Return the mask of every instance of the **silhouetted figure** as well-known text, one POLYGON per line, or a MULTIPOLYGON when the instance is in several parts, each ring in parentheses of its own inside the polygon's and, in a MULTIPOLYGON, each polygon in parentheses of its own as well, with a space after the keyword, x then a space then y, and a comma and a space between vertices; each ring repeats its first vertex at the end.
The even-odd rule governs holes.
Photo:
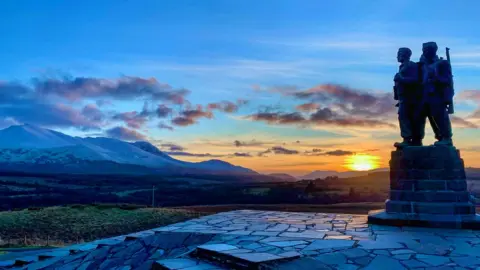
POLYGON ((409 60, 413 52, 408 48, 399 48, 397 55, 397 60, 400 64, 399 69, 394 78, 395 85, 394 88, 394 98, 399 101, 397 105, 399 107, 398 112, 398 116, 402 140, 404 141, 395 143, 395 147, 404 147, 413 145, 420 146, 423 138, 421 128, 419 125, 420 116, 419 111, 421 110, 422 98, 422 91, 420 82, 418 64, 409 60))
POLYGON ((453 80, 450 62, 437 56, 438 47, 435 42, 425 42, 422 47, 423 54, 420 59, 419 65, 421 69, 423 90, 423 104, 420 113, 421 117, 419 123, 421 127, 423 137, 426 120, 427 117, 438 141, 434 145, 452 145, 452 134, 451 123, 449 117, 449 111, 453 114, 453 80))

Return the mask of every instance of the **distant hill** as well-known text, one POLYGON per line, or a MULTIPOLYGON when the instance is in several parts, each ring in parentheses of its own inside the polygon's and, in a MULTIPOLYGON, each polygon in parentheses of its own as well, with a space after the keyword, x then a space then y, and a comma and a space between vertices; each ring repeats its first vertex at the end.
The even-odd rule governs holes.
POLYGON ((164 153, 149 142, 143 141, 132 143, 116 139, 101 137, 88 138, 74 137, 52 130, 26 124, 11 126, 0 131, 0 170, 6 171, 11 170, 16 171, 64 173, 99 173, 106 174, 110 173, 129 172, 144 174, 158 173, 162 174, 183 173, 198 174, 202 173, 213 174, 240 174, 257 175, 255 171, 242 167, 233 165, 224 161, 212 160, 195 163, 175 159, 164 153))
POLYGON ((325 178, 329 176, 336 176, 339 178, 348 178, 362 176, 368 175, 370 173, 386 171, 389 169, 385 168, 378 168, 380 169, 376 169, 369 171, 350 171, 342 172, 334 171, 330 170, 324 171, 317 170, 303 176, 298 177, 298 179, 311 180, 321 178, 325 178))
POLYGON ((291 175, 284 173, 272 173, 267 175, 269 176, 280 179, 287 182, 294 182, 298 180, 297 178, 291 175))
MULTIPOLYGON (((329 176, 336 176, 341 179, 352 178, 352 179, 360 177, 366 177, 366 178, 379 176, 388 178, 390 176, 388 175, 389 169, 387 168, 380 168, 375 170, 367 171, 358 171, 360 172, 354 171, 341 172, 333 171, 315 171, 304 176, 298 177, 299 180, 308 180, 319 179, 319 178, 323 179, 329 176)), ((465 169, 467 178, 474 180, 480 180, 480 168, 475 168, 469 167, 465 169)))

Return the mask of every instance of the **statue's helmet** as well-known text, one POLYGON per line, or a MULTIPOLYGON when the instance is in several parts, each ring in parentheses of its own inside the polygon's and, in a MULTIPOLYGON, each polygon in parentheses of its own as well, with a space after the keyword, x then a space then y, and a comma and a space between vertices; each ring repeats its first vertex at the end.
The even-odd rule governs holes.
POLYGON ((398 53, 400 53, 404 55, 405 57, 410 58, 412 56, 412 52, 411 49, 410 49, 406 47, 402 47, 398 49, 398 53))
POLYGON ((422 50, 432 50, 436 52, 438 50, 438 46, 437 46, 436 42, 426 42, 422 44, 422 50))

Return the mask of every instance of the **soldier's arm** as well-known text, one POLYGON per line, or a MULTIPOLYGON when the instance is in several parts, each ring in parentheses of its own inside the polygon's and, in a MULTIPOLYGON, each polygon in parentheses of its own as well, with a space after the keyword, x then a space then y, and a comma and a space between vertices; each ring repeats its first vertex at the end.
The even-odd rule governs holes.
POLYGON ((451 67, 449 63, 447 61, 443 60, 439 63, 438 62, 437 68, 436 81, 439 83, 446 84, 450 84, 452 81, 452 76, 451 67))
POLYGON ((404 67, 401 73, 404 74, 404 75, 399 78, 399 82, 408 84, 415 83, 419 81, 418 72, 418 66, 412 62, 404 67))

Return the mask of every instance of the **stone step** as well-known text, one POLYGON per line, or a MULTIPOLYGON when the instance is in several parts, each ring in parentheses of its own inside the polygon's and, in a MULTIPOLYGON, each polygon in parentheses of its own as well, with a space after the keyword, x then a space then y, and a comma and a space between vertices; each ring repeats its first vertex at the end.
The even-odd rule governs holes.
POLYGON ((386 201, 386 213, 397 213, 420 214, 427 214, 450 215, 475 215, 475 205, 470 202, 450 203, 445 203, 417 202, 395 201, 390 199, 386 201))
POLYGON ((434 228, 446 228, 455 229, 476 230, 480 230, 480 215, 471 215, 467 216, 449 215, 425 214, 415 214, 393 213, 389 213, 381 210, 369 211, 368 222, 374 224, 392 226, 416 226, 434 228))
POLYGON ((263 252, 256 252, 253 250, 248 250, 236 247, 236 246, 224 244, 212 244, 206 245, 198 246, 194 253, 191 255, 202 260, 214 262, 225 267, 230 267, 227 269, 262 269, 262 265, 269 263, 281 263, 290 261, 298 258, 302 255, 293 251, 279 254, 275 254, 263 252))
POLYGON ((437 170, 442 169, 453 170, 455 169, 460 170, 464 169, 464 162, 462 158, 454 159, 427 158, 421 158, 412 160, 400 159, 394 159, 390 160, 390 167, 394 170, 408 170, 412 169, 421 170, 437 170))
POLYGON ((197 259, 191 258, 176 258, 174 259, 167 259, 159 260, 153 263, 152 268, 154 270, 175 270, 179 269, 188 270, 224 270, 229 269, 209 262, 205 262, 197 259))
POLYGON ((410 180, 465 180, 466 178, 465 170, 463 168, 447 169, 444 167, 437 169, 422 169, 424 170, 416 169, 398 169, 392 168, 390 172, 390 179, 393 180, 401 179, 410 180))
POLYGON ((470 197, 469 192, 465 191, 439 190, 441 191, 430 190, 426 191, 397 190, 390 190, 390 200, 397 201, 402 201, 425 202, 470 202, 470 197))
POLYGON ((459 192, 463 191, 467 191, 467 184, 465 180, 405 180, 390 180, 390 189, 393 190, 418 191, 455 191, 459 192))
POLYGON ((450 160, 460 159, 460 151, 453 146, 449 147, 443 146, 422 146, 420 147, 408 147, 391 152, 391 160, 397 161, 398 160, 413 160, 429 158, 447 159, 450 160))

